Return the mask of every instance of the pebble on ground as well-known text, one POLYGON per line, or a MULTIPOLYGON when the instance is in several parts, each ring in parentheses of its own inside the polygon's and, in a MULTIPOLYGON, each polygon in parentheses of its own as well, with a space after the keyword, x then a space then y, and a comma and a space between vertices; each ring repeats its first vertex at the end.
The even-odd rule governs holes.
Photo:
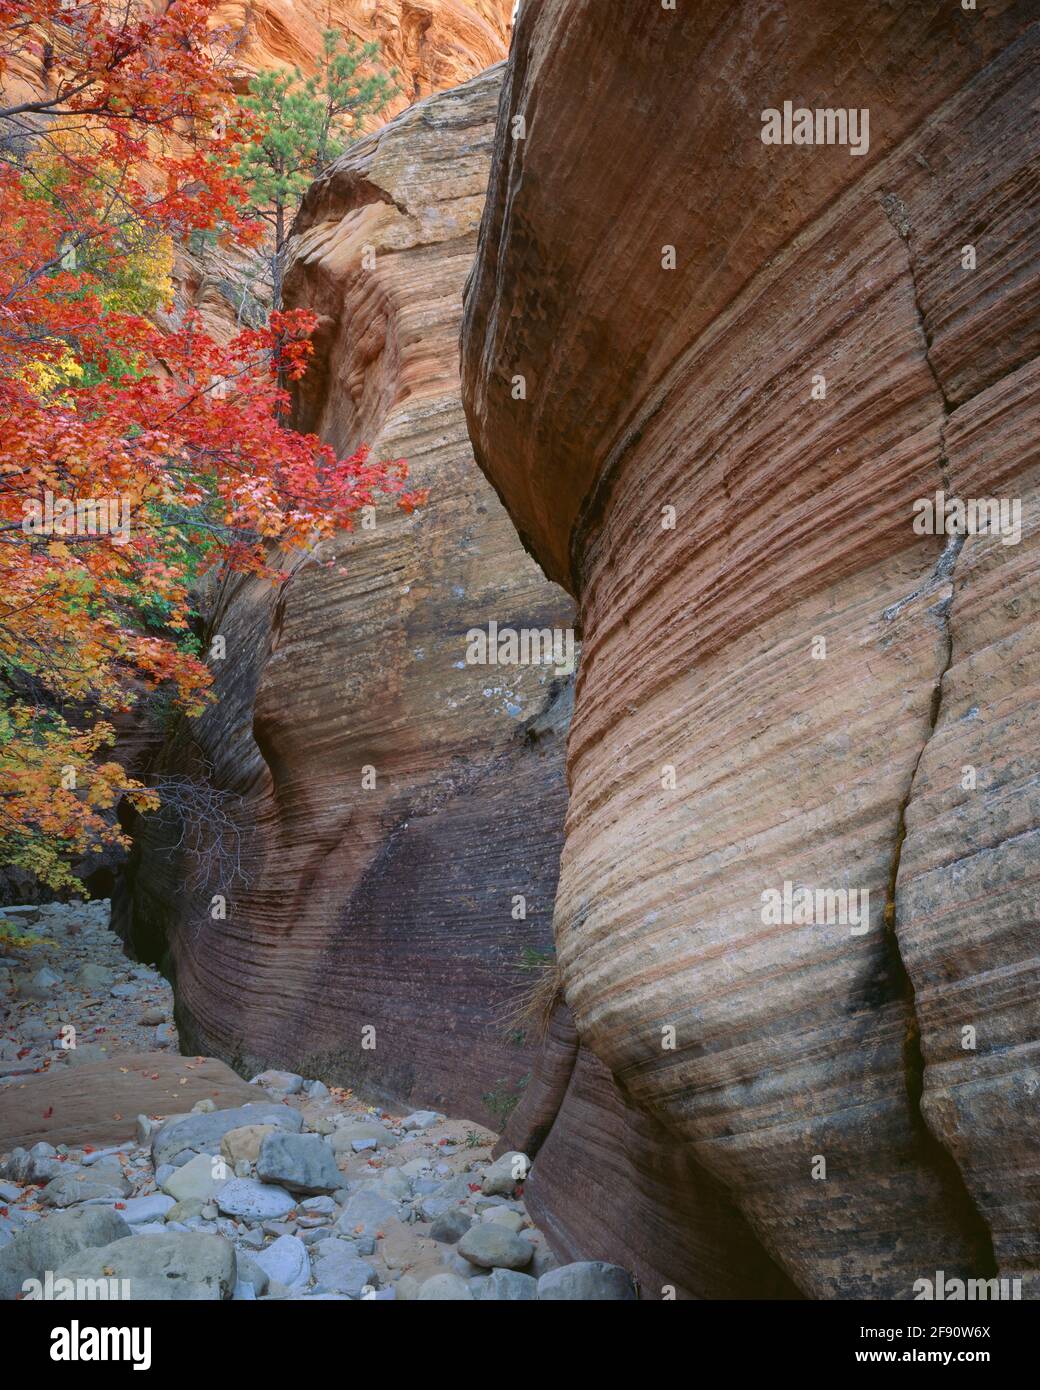
MULTIPOLYGON (((638 1297, 630 1276, 617 1266, 588 1260, 560 1266, 526 1211, 521 1193, 530 1165, 525 1155, 512 1153, 491 1160, 497 1136, 482 1125, 429 1111, 393 1113, 319 1080, 273 1070, 253 1078, 257 1108, 217 1109, 213 1100, 203 1100, 187 1115, 128 1117, 125 1143, 42 1143, 0 1155, 0 1300, 52 1297, 70 1281, 120 1280, 114 1296, 170 1299, 173 1286, 181 1297, 247 1300, 623 1300, 638 1297)), ((110 926, 108 901, 0 909, 0 1092, 38 1075, 133 1053, 179 1052, 170 985, 155 969, 129 961, 110 926)))

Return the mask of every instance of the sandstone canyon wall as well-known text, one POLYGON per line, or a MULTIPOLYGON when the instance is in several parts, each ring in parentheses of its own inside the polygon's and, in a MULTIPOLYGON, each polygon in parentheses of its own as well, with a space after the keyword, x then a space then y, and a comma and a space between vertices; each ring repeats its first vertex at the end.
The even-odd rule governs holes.
MULTIPOLYGON (((378 42, 381 55, 380 70, 396 72, 394 83, 398 90, 383 115, 369 118, 366 129, 373 129, 414 102, 462 82, 501 60, 507 52, 511 27, 512 0, 221 0, 213 12, 212 29, 229 51, 237 89, 245 90, 250 78, 261 69, 298 68, 307 77, 315 72, 324 29, 332 27, 357 44, 378 42)), ((207 330, 220 341, 253 317, 264 318, 270 307, 269 272, 264 272, 256 251, 238 247, 210 247, 202 255, 183 245, 177 252, 175 315, 197 309, 207 330)))
MULTIPOLYGON (((476 453, 534 556, 578 601, 584 641, 568 755, 570 797, 554 926, 565 994, 582 1043, 655 1126, 654 1143, 673 1165, 630 1174, 633 1209, 675 1209, 690 1163, 727 1191, 778 1264, 807 1296, 913 1298, 916 1279, 958 1275, 1022 1277, 1022 1297, 1036 1297, 1040 1270, 1038 921, 1038 405, 1040 326, 1036 73, 1040 36, 1036 5, 864 4, 711 0, 696 6, 619 5, 606 26, 594 0, 524 0, 503 88, 493 170, 463 330, 463 392, 476 453), (1021 500, 1021 540, 915 534, 913 503, 942 489, 949 496, 1021 500), (763 144, 761 113, 783 105, 869 109, 869 150, 763 144), (763 920, 763 895, 785 886, 870 892, 863 925, 763 920)), ((543 1143, 525 1196, 560 1246, 613 1240, 563 1156, 587 1148, 589 1082, 561 1008, 536 1077, 506 1137, 543 1143)))
POLYGON ((176 984, 182 1044, 230 1060, 247 1073, 275 1063, 404 1103, 414 1100, 494 1125, 515 1101, 532 1066, 531 1048, 501 1025, 503 1010, 531 980, 530 965, 551 949, 551 920, 565 805, 563 747, 572 681, 550 667, 496 668, 466 664, 466 631, 490 622, 540 628, 570 625, 573 606, 524 553, 508 518, 471 457, 459 392, 458 341, 463 285, 475 252, 501 77, 500 67, 411 109, 353 147, 312 192, 299 220, 286 297, 319 313, 316 362, 298 402, 299 421, 346 453, 364 439, 378 457, 407 458, 414 486, 430 488, 430 503, 410 518, 388 504, 376 509, 374 530, 358 529, 300 563, 279 590, 257 579, 237 580, 220 598, 210 628, 226 640, 227 658, 215 663, 218 703, 168 746, 159 776, 187 779, 208 823, 202 838, 176 818, 141 832, 117 916, 141 955, 165 958, 176 984), (210 918, 212 894, 228 896, 227 920, 210 918), (375 1049, 363 1047, 365 1027, 375 1027, 375 1049), (366 246, 374 252, 374 270, 361 264, 366 246), (526 918, 515 916, 517 895, 526 900, 526 918))
POLYGON ((214 28, 228 30, 234 44, 236 60, 244 76, 261 68, 298 67, 305 73, 312 72, 324 29, 335 28, 358 43, 379 42, 386 70, 394 69, 399 90, 388 109, 391 116, 424 97, 459 84, 500 60, 508 48, 513 0, 220 0, 214 15, 214 28))
POLYGON ((544 1222, 559 1254, 623 1262, 651 1290, 668 1275, 681 1296, 769 1297, 793 1291, 717 1182, 672 1148, 654 1120, 628 1106, 605 1067, 578 1045, 565 1010, 556 1013, 548 1046, 538 1049, 537 1029, 502 1022, 552 948, 551 918, 566 805, 564 746, 573 682, 536 668, 466 666, 464 633, 487 624, 546 627, 570 624, 573 606, 524 553, 508 517, 471 457, 460 396, 457 345, 465 277, 471 267, 487 181, 501 75, 500 67, 414 107, 354 147, 308 195, 296 228, 285 294, 318 315, 315 360, 297 391, 295 422, 346 453, 364 438, 380 456, 407 457, 415 485, 430 487, 430 503, 412 518, 381 509, 374 532, 357 531, 296 570, 280 591, 242 580, 221 596, 210 627, 227 641, 227 661, 217 664, 217 706, 171 742, 157 773, 205 788, 243 875, 230 868, 228 920, 210 919, 216 849, 203 836, 203 873, 194 860, 198 839, 177 820, 140 827, 118 918, 140 954, 164 959, 174 979, 183 1045, 230 1059, 244 1072, 283 1064, 397 1102, 436 1105, 497 1126, 520 1095, 522 1147, 539 1148, 539 1170, 582 1194, 583 1224, 544 1222), (536 1117, 565 1089, 582 1122, 542 1147, 536 1117), (363 1027, 376 1026, 376 1050, 361 1048, 363 1027), (527 899, 526 921, 511 916, 516 893, 527 899), (365 767, 376 771, 376 789, 361 789, 365 767))

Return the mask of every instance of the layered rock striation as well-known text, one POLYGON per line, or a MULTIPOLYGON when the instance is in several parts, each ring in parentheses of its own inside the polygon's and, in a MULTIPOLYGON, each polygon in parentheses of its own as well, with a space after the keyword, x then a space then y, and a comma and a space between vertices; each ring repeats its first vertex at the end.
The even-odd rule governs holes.
POLYGON ((372 0, 221 0, 213 14, 213 29, 230 34, 238 68, 245 76, 262 68, 299 67, 305 74, 313 71, 325 29, 334 28, 356 44, 379 43, 383 68, 395 71, 398 91, 388 109, 394 115, 414 102, 465 81, 502 59, 508 46, 514 0, 372 0))
MULTIPOLYGON (((227 48, 237 90, 245 91, 251 78, 262 69, 297 69, 307 77, 316 73, 325 29, 337 28, 349 44, 379 43, 380 53, 375 68, 392 76, 396 90, 384 113, 367 117, 364 129, 373 130, 417 100, 461 83, 502 59, 507 53, 513 0, 323 0, 220 0, 210 19, 216 45, 227 48)), ((195 309, 208 332, 221 342, 237 329, 264 321, 270 309, 270 270, 257 248, 179 246, 176 253, 174 317, 195 309)))
POLYGON ((573 605, 523 552, 509 519, 472 459, 459 393, 458 340, 463 284, 475 251, 501 78, 500 67, 416 106, 352 148, 311 193, 301 214, 286 282, 287 299, 319 314, 315 361, 297 401, 298 421, 347 454, 365 440, 376 456, 408 459, 413 486, 429 489, 429 503, 412 517, 382 504, 353 532, 299 560, 280 588, 254 578, 236 580, 219 597, 206 642, 221 636, 227 656, 214 662, 217 703, 170 743, 158 773, 168 786, 168 812, 156 828, 142 825, 118 919, 142 955, 164 957, 176 983, 178 1024, 185 1047, 231 1060, 249 1074, 271 1064, 356 1087, 365 1094, 431 1106, 487 1122, 502 1118, 516 1102, 533 1062, 522 1028, 507 1029, 502 1020, 548 950, 565 802, 563 747, 573 679, 552 665, 470 665, 467 633, 490 625, 568 630, 573 605), (226 898, 226 919, 213 918, 214 895, 226 898))
MULTIPOLYGON (((1035 80, 1040 31, 1032 5, 825 5, 817 1, 622 7, 606 27, 591 0, 527 0, 520 12, 503 90, 492 179, 464 322, 463 392, 477 456, 534 556, 578 600, 584 643, 568 757, 570 798, 555 921, 563 988, 582 1043, 668 1139, 676 1172, 689 1160, 723 1187, 785 1274, 809 1297, 911 1298, 937 1276, 1021 1278, 1021 1297, 1035 1297, 1040 1273, 1036 1099, 1040 1095, 1037 926, 1037 403, 1040 288, 1035 80), (869 146, 764 144, 764 111, 804 107, 869 113, 869 146), (934 494, 1021 504, 1021 534, 922 534, 913 523, 934 494)), ((544 1192, 558 1240, 581 1239, 589 1226, 582 1193, 555 1181, 544 1192)), ((556 1089, 539 1118, 545 1148, 565 1149, 582 1118, 556 1089)), ((651 1207, 675 1201, 638 1173, 634 1184, 651 1207)))

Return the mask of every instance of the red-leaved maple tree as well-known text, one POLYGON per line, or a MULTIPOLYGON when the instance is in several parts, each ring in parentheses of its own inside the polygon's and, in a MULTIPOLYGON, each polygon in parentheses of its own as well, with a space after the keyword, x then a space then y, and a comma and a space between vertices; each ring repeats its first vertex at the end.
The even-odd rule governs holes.
POLYGON ((235 106, 228 58, 211 26, 215 0, 0 0, 0 549, 0 857, 57 888, 77 886, 69 865, 86 852, 122 838, 109 811, 122 795, 148 810, 157 798, 104 755, 113 735, 105 716, 128 709, 141 685, 170 689, 188 714, 201 709, 211 677, 190 634, 191 586, 205 568, 220 565, 277 575, 278 547, 309 547, 388 494, 406 509, 422 499, 407 490, 405 464, 371 462, 364 447, 348 459, 284 425, 288 401, 281 383, 299 378, 307 366, 313 320, 304 312, 273 313, 268 324, 217 342, 194 314, 172 315, 172 248, 195 231, 254 245, 260 237, 235 174, 235 147, 250 134, 235 106))

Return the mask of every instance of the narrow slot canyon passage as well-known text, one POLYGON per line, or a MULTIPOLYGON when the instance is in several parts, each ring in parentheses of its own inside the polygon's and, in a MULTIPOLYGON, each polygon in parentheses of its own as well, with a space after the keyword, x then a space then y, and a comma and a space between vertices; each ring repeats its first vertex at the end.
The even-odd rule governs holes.
POLYGON ((1036 2, 700 0, 535 0, 177 1, 106 37, 98 0, 41 0, 23 21, 1 3, 0 196, 13 236, 7 430, 1 421, 0 635, 0 1300, 277 1303, 272 1328, 302 1329, 280 1305, 354 1301, 682 1301, 715 1339, 763 1329, 752 1357, 795 1335, 841 1367, 880 1339, 910 1360, 967 1359, 959 1330, 931 1346, 932 1326, 1018 1328, 1009 1305, 1040 1297, 1038 850, 1040 846, 1040 259, 1036 2))

